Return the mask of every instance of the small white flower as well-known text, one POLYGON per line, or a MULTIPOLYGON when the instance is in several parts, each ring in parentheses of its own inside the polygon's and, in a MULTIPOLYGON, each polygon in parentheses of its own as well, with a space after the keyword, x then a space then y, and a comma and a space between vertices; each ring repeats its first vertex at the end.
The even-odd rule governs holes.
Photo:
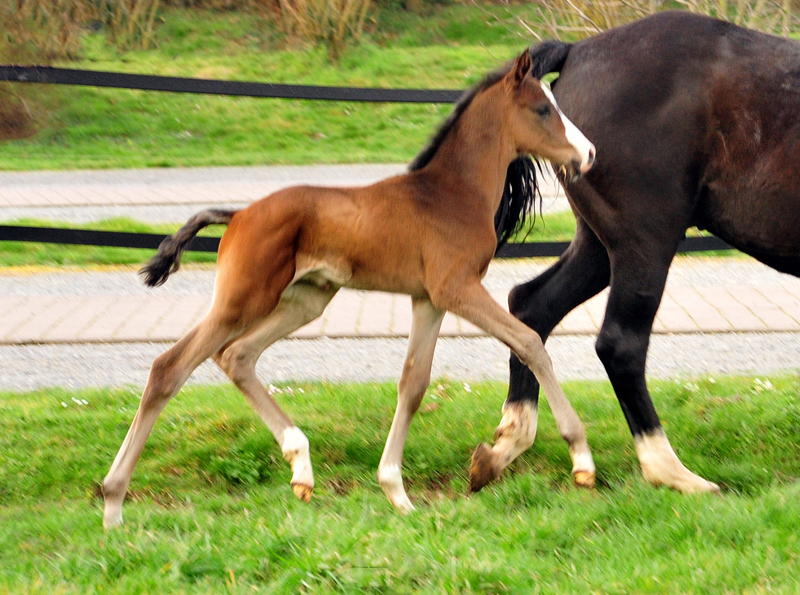
POLYGON ((464 391, 468 393, 472 392, 472 390, 469 384, 465 383, 464 382, 463 387, 464 391))
POLYGON ((61 403, 62 407, 67 408, 68 406, 68 404, 67 403, 62 401, 61 403))

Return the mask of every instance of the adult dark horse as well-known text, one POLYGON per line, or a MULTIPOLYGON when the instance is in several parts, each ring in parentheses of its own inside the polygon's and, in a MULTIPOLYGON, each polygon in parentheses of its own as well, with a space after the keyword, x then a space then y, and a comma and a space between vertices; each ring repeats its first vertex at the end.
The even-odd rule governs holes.
MULTIPOLYGON (((780 271, 800 275, 800 43, 737 27, 726 22, 683 12, 661 13, 576 43, 546 42, 531 48, 535 77, 561 72, 552 90, 563 111, 596 144, 598 159, 592 170, 580 180, 566 183, 566 191, 577 220, 577 235, 559 261, 536 279, 515 288, 509 296, 510 311, 545 338, 567 313, 611 284, 608 305, 596 346, 631 430, 644 477, 653 485, 666 485, 687 493, 719 490, 717 486, 686 470, 674 453, 664 433, 645 382, 645 361, 652 327, 665 285, 668 269, 688 226, 706 229, 747 254, 780 271)), ((501 434, 492 450, 481 444, 473 457, 472 488, 479 489, 510 463, 497 453, 506 451, 501 434)), ((507 405, 537 405, 538 385, 531 372, 512 355, 507 405)))

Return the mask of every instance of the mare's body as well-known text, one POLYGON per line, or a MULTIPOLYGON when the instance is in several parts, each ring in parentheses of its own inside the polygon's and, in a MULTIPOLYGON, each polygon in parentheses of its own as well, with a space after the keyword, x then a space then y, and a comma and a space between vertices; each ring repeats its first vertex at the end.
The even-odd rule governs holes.
MULTIPOLYGON (((544 338, 574 308, 610 285, 608 304, 596 346, 632 432, 645 478, 654 484, 665 484, 685 492, 716 490, 717 486, 687 471, 674 454, 663 431, 645 382, 645 361, 653 322, 664 290, 668 269, 686 229, 693 226, 708 230, 744 252, 781 271, 795 275, 800 274, 800 44, 702 16, 676 12, 659 14, 576 43, 547 42, 531 48, 535 76, 561 72, 552 89, 563 111, 597 144, 598 160, 590 173, 565 188, 578 223, 575 239, 557 263, 533 281, 515 288, 508 297, 511 311, 544 338)), ((526 403, 535 408, 538 386, 533 374, 512 355, 508 404, 526 403)))

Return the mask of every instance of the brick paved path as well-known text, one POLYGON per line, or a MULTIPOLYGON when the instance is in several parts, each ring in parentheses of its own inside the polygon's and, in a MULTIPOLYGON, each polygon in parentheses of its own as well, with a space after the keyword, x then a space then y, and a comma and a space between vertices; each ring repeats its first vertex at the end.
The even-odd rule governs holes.
MULTIPOLYGON (((174 341, 195 325, 209 308, 210 295, 137 295, 63 296, 0 296, 0 344, 50 343, 174 341)), ((787 289, 771 287, 765 290, 746 286, 723 287, 675 287, 667 291, 655 323, 654 332, 666 334, 745 332, 800 332, 800 288, 787 289)), ((411 313, 409 297, 382 293, 341 290, 321 317, 293 334, 295 338, 340 337, 389 337, 408 336, 411 313)), ((607 291, 570 313, 553 334, 596 334, 602 321, 607 291)), ((482 332, 471 324, 448 313, 442 327, 442 336, 482 336, 482 332)), ((498 302, 505 304, 507 292, 492 292, 498 302)))

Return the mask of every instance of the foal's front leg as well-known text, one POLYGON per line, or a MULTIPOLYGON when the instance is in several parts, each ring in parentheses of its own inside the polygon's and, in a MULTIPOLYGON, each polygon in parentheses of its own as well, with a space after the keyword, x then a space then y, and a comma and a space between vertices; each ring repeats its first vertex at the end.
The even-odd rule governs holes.
MULTIPOLYGON (((452 288, 441 295, 441 305, 448 304, 447 309, 469 321, 506 344, 533 373, 539 381, 554 415, 560 434, 568 444, 573 466, 573 477, 578 484, 590 487, 595 483, 595 468, 582 423, 566 398, 556 378, 551 361, 538 334, 502 308, 477 280, 460 288, 452 288)), ((470 487, 475 492, 494 479, 520 454, 532 445, 535 437, 537 422, 537 409, 528 402, 519 404, 505 404, 503 410, 503 418, 496 432, 496 441, 494 447, 483 444, 478 447, 473 455, 470 477, 470 487)))
POLYGON ((398 404, 383 454, 378 469, 378 481, 394 507, 405 515, 414 509, 403 487, 401 469, 404 446, 412 418, 418 409, 430 381, 430 374, 435 347, 443 317, 445 312, 434 307, 427 298, 413 298, 412 303, 412 324, 406 358, 398 389, 398 404))

